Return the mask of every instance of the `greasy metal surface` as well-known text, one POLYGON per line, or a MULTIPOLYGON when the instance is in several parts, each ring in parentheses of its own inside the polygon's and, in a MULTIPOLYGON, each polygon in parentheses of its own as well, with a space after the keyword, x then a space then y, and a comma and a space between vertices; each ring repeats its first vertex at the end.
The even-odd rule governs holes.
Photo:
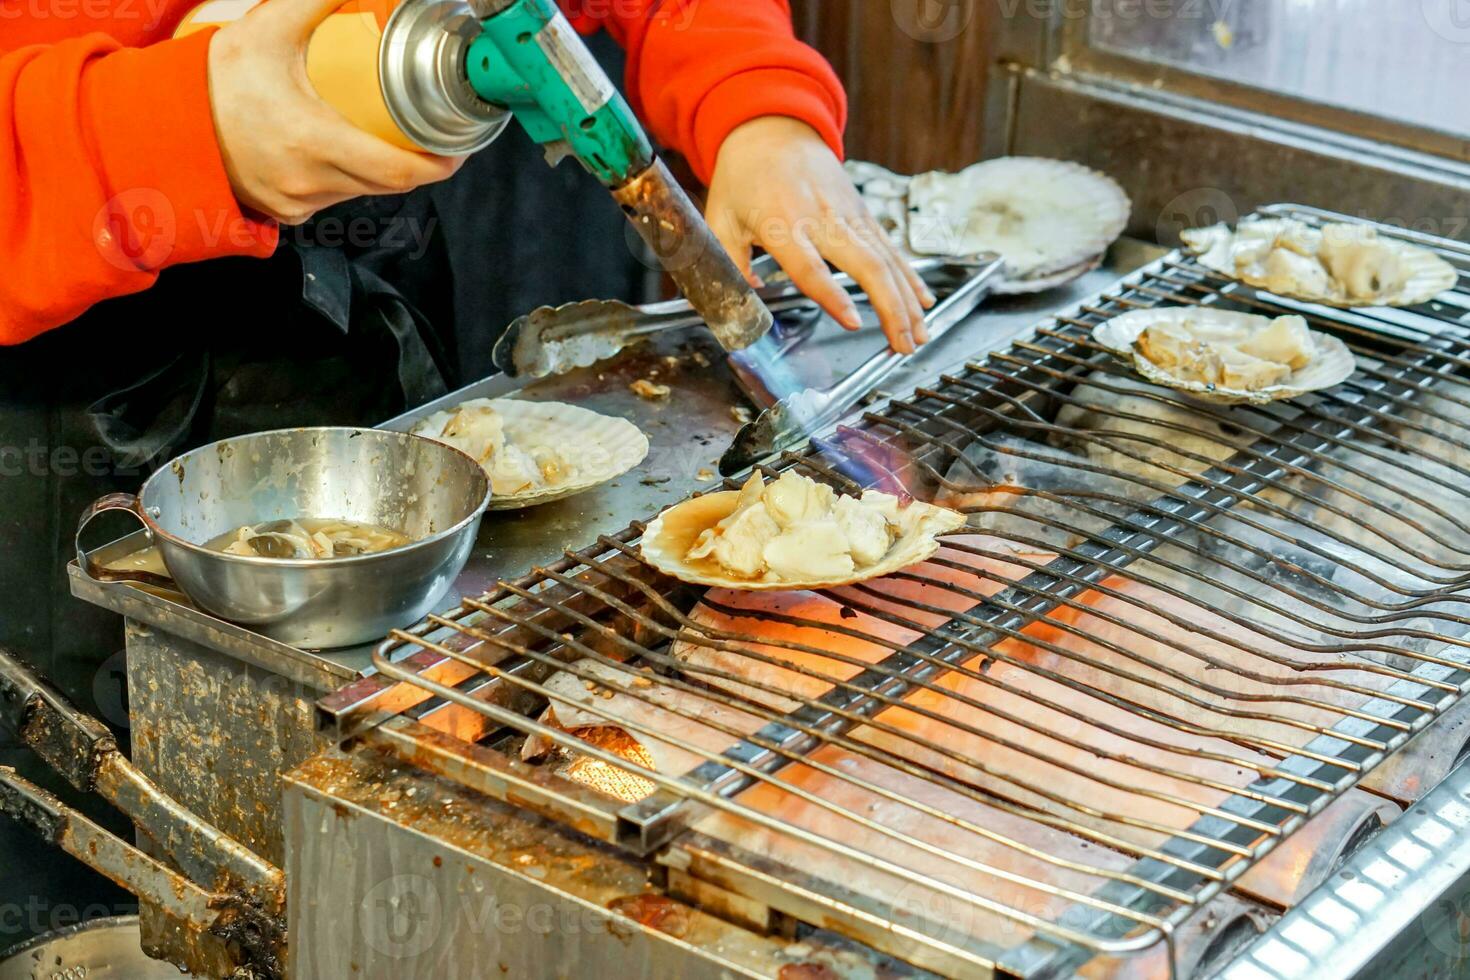
MULTIPOLYGON (((914 357, 889 350, 878 352, 837 383, 826 387, 801 387, 783 392, 777 402, 741 428, 719 461, 722 475, 732 476, 780 451, 797 448, 811 438, 822 435, 914 357)), ((1003 260, 988 253, 956 288, 924 315, 927 334, 933 339, 938 340, 971 314, 1003 271, 1003 260)), ((780 351, 770 351, 766 357, 749 357, 765 348, 765 339, 743 352, 755 374, 767 380, 766 389, 774 387, 772 380, 784 376, 786 369, 780 351)))
POLYGON ((278 807, 279 774, 324 747, 327 741, 315 733, 312 707, 313 689, 298 687, 271 673, 243 664, 226 655, 136 623, 127 624, 127 660, 132 760, 163 792, 270 863, 280 867, 282 855, 278 807))
POLYGON ((701 213, 662 161, 656 159, 649 167, 610 193, 692 307, 698 312, 722 346, 729 352, 745 349, 767 333, 773 324, 772 316, 709 227, 701 213))
MULTIPOLYGON (((668 657, 667 639, 779 665, 752 644, 791 648, 840 662, 839 650, 692 622, 662 584, 625 569, 639 526, 485 597, 384 648, 385 656, 407 646, 482 670, 493 681, 546 697, 541 681, 481 659, 508 653, 591 682, 598 678, 565 662, 577 656, 617 670, 652 667, 654 684, 767 722, 759 733, 742 730, 695 706, 675 712, 726 742, 701 744, 587 702, 585 711, 707 762, 686 778, 638 770, 664 792, 625 812, 633 846, 657 846, 683 825, 677 815, 694 803, 838 857, 820 876, 845 885, 853 871, 876 872, 1034 929, 1038 938, 1005 956, 1007 969, 1025 975, 1077 968, 1093 951, 1136 952, 1174 933, 1208 902, 1448 707, 1465 688, 1464 555, 1470 551, 1460 534, 1433 530, 1464 502, 1437 506, 1417 483, 1389 483, 1352 460, 1368 452, 1423 481, 1422 454, 1466 477, 1462 463, 1396 434, 1410 408, 1429 419, 1412 428, 1451 447, 1470 448, 1453 434, 1469 427, 1424 402, 1425 387, 1459 405, 1470 343, 1461 296, 1414 311, 1339 314, 1304 308, 1315 327, 1343 335, 1364 361, 1349 384, 1290 406, 1222 412, 1239 441, 1230 460, 1199 455, 1189 444, 1106 427, 1139 418, 1187 436, 1207 433, 1159 414, 1178 398, 1155 389, 1140 408, 1099 408, 1105 425, 1094 431, 1050 420, 1082 392, 1115 390, 1123 375, 1090 340, 1090 326, 1122 310, 1164 303, 1224 302, 1269 310, 1274 301, 1222 283, 1174 255, 1042 327, 1035 338, 868 411, 842 435, 846 448, 866 448, 916 487, 999 497, 964 506, 973 515, 1012 515, 1024 523, 988 528, 990 535, 1050 556, 1028 559, 975 542, 948 545, 959 555, 1017 565, 1023 575, 992 595, 917 571, 897 578, 964 601, 970 612, 860 586, 840 594, 853 625, 810 621, 760 609, 737 614, 746 619, 847 635, 894 651, 885 661, 850 661, 867 672, 825 675, 832 693, 814 698, 668 657), (1092 710, 1055 703, 1053 709, 1133 745, 1082 741, 1050 729, 1047 738, 1135 774, 1119 777, 961 720, 951 711, 936 716, 964 737, 980 737, 1099 785, 1111 807, 1038 782, 1040 770, 1003 774, 1021 795, 996 797, 995 774, 962 778, 911 755, 953 752, 875 718, 909 693, 939 693, 946 677, 1036 699, 1008 678, 1037 678, 1098 702, 1092 710), (746 788, 771 788, 903 845, 1048 896, 1039 916, 791 823, 734 795, 746 788), (1034 859, 1093 875, 1101 884, 1088 888, 997 870, 798 788, 791 778, 811 774, 948 822, 1034 859), (1108 848, 1084 862, 950 815, 815 759, 821 747, 856 755, 1108 848), (1178 476, 1174 483, 1109 462, 1065 462, 1090 482, 1066 492, 990 480, 954 471, 963 450, 977 445, 996 458, 1035 458, 1038 452, 994 439, 1061 435, 1178 476), (1100 615, 1082 600, 1123 602, 1118 625, 1169 650, 1157 661, 1114 640, 1096 641, 1127 664, 1022 631, 1035 622, 1090 641, 1063 616, 1100 615), (1261 661, 1257 667, 1132 624, 1140 612, 1261 661), (1361 552, 1344 533, 1306 516, 1317 510, 1347 520, 1390 547, 1361 552), (737 678, 744 687, 799 704, 794 714, 702 685, 737 678), (1149 820, 1149 799, 1195 815, 1177 826, 1149 820), (1391 506, 1344 485, 1345 479, 1399 495, 1391 506), (1228 781, 1189 770, 1209 762, 1239 767, 1228 781), (1029 642, 1051 667, 1006 652, 1011 642, 1029 642), (885 641, 871 631, 886 622, 919 640, 885 641), (905 737, 908 751, 877 747, 872 732, 905 737), (1339 494, 1363 510, 1355 518, 1320 495, 1339 494), (572 630, 534 623, 542 614, 571 618, 572 630), (1267 645, 1290 641, 1305 659, 1271 653, 1267 645), (565 593, 596 599, 601 608, 572 609, 565 593), (431 628, 467 641, 454 647, 424 636, 431 628), (1280 632, 1279 621, 1306 627, 1318 640, 1280 632), (1161 848, 1137 838, 1139 828, 1164 836, 1161 848), (1271 525, 1295 512, 1304 506, 1294 530, 1271 525), (1150 748, 1169 752, 1169 762, 1132 755, 1150 748), (1416 534, 1451 556, 1430 557, 1416 534), (1105 708, 1125 715, 1109 724, 1094 715, 1105 708), (1051 513, 1025 510, 1035 500, 1056 505, 1051 513), (642 593, 624 602, 611 589, 642 593), (1034 537, 1063 531, 1066 542, 1034 537)), ((497 703, 489 704, 382 660, 381 670, 461 707, 611 765, 632 764, 497 703)), ((973 956, 963 936, 890 936, 887 947, 914 961, 914 942, 951 957, 973 956)), ((813 892, 831 921, 856 930, 868 913, 819 886, 813 892)), ((826 452, 781 461, 844 487, 840 460, 826 452)), ((1023 729, 1038 725, 993 704, 966 698, 958 705, 1023 729)), ((635 685, 617 691, 631 702, 657 703, 635 685)), ((1460 501, 1466 483, 1434 481, 1460 501)), ((953 759, 985 775, 986 765, 961 755, 953 759)), ((798 888, 796 879, 777 874, 774 887, 798 888)))
POLYGON ((79 790, 86 792, 92 788, 97 762, 103 755, 116 752, 115 740, 104 725, 78 710, 31 669, 6 650, 0 648, 0 722, 16 732, 21 741, 79 790))
MULTIPOLYGON (((597 534, 618 532, 630 523, 713 484, 718 457, 741 426, 731 408, 745 402, 722 350, 710 335, 700 332, 662 334, 604 364, 525 384, 503 375, 492 376, 382 424, 384 428, 405 432, 428 414, 474 399, 517 395, 539 400, 566 401, 633 421, 650 437, 650 456, 638 470, 577 497, 523 511, 492 512, 485 516, 472 555, 445 601, 483 594, 501 577, 518 575, 534 565, 554 562, 566 547, 580 547, 597 534), (643 377, 672 387, 667 400, 647 401, 630 392, 628 384, 643 377)), ((92 580, 72 563, 68 569, 73 595, 322 692, 333 690, 370 668, 371 646, 305 652, 208 615, 178 593, 92 580)), ((1113 246, 1103 267, 1060 289, 1034 296, 992 297, 965 324, 925 347, 889 384, 897 391, 1031 328, 1039 317, 1089 295, 1163 252, 1152 246, 1125 238, 1113 246)), ((794 376, 806 385, 829 386, 879 350, 883 342, 873 311, 860 304, 866 329, 853 334, 824 317, 811 337, 788 355, 794 376)), ((96 557, 103 563, 125 558, 147 544, 138 533, 99 548, 96 557)))
POLYGON ((83 793, 93 791, 128 816, 186 876, 217 891, 241 889, 265 910, 279 914, 284 898, 284 883, 279 870, 204 821, 164 793, 123 756, 107 727, 73 707, 67 700, 9 654, 0 649, 0 716, 18 732, 22 742, 83 793))
POLYGON ((139 924, 136 916, 120 916, 92 920, 80 925, 66 927, 38 937, 0 955, 0 980, 36 980, 40 977, 76 978, 88 980, 180 980, 181 975, 176 967, 147 957, 141 950, 139 924))
POLYGON ((1464 975, 1470 959, 1464 928, 1465 903, 1470 892, 1470 767, 1460 766, 1405 815, 1359 850, 1329 881, 1298 904, 1218 975, 1223 980, 1313 980, 1324 977, 1392 977, 1404 980, 1464 975))
POLYGON ((123 841, 45 791, 16 775, 13 769, 0 767, 0 815, 21 820, 50 843, 119 885, 153 904, 168 940, 154 943, 145 936, 144 945, 150 955, 175 963, 181 969, 209 975, 226 975, 239 966, 249 966, 261 980, 280 976, 284 923, 274 914, 234 894, 211 892, 123 841))
POLYGON ((408 980, 464 976, 739 977, 827 978, 845 976, 911 976, 912 972, 873 956, 758 936, 668 898, 653 884, 648 865, 366 748, 344 755, 334 751, 316 757, 289 774, 285 796, 293 976, 300 980, 352 976, 372 980, 408 980))

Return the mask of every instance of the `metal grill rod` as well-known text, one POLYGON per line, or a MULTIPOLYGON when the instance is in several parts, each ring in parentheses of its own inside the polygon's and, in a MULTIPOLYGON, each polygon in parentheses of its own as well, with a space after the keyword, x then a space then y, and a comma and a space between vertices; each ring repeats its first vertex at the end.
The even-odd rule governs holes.
MULTIPOLYGON (((773 742, 762 742, 764 747, 820 772, 906 806, 1044 862, 1086 874, 1128 882, 1177 901, 1189 901, 1189 894, 1124 874, 1063 859, 957 817, 798 754, 773 742)), ((663 710, 731 736, 733 742, 759 737, 700 715, 689 714, 638 691, 607 683, 606 679, 574 668, 574 666, 517 645, 505 644, 517 653, 601 686, 607 686, 663 710)), ((834 745, 921 778, 965 788, 970 799, 991 805, 982 795, 949 776, 936 781, 937 771, 922 768, 875 746, 843 737, 831 739, 834 745)), ((782 715, 755 700, 693 685, 670 677, 662 677, 660 684, 734 709, 772 720, 782 715)), ((578 643, 584 657, 628 673, 630 681, 639 677, 627 664, 578 643)), ((676 664, 672 658, 650 655, 628 639, 612 634, 641 655, 659 663, 676 664)), ((724 673, 723 677, 779 695, 778 689, 724 673)), ((1189 868, 1205 877, 1220 878, 1217 870, 1192 864, 1189 868)), ((480 633, 488 642, 499 642, 493 635, 480 633)), ((687 749, 686 743, 668 740, 681 749, 687 749)), ((902 730, 883 726, 900 735, 902 730)))
MULTIPOLYGON (((930 876, 920 874, 806 830, 687 783, 641 767, 572 736, 501 707, 469 697, 452 688, 400 670, 374 650, 373 662, 376 669, 397 680, 421 686, 438 696, 484 714, 503 725, 533 734, 566 748, 635 774, 698 802, 891 875, 1021 923, 1033 929, 1103 951, 1118 952, 1147 948, 1158 941, 1166 921, 1130 911, 1128 917, 1148 926, 1148 930, 1131 939, 1098 943, 1093 937, 1057 925, 930 876)), ((486 672, 553 701, 555 693, 529 680, 487 665, 486 672)), ((581 707, 628 730, 639 731, 647 727, 619 719, 591 704, 581 707)), ((981 966, 985 963, 961 948, 918 934, 914 937, 938 945, 981 966)), ((1059 896, 1065 893, 1041 882, 1029 882, 1027 886, 1059 896)), ((745 765, 710 753, 711 758, 740 768, 745 765)), ((649 729, 643 733, 666 742, 668 737, 649 729)), ((455 657, 459 652, 440 647, 438 652, 455 657)), ((753 768, 747 775, 762 778, 753 768)))
MULTIPOLYGON (((1044 491, 1032 491, 1037 496, 1066 502, 1072 507, 1111 522, 1113 527, 1143 534, 1152 539, 1149 549, 1134 549, 1129 553, 1135 558, 1142 557, 1161 542, 1155 529, 1144 524, 1136 517, 1119 518, 1115 515, 1082 505, 1075 497, 1051 495, 1044 491)), ((1104 498, 1116 503, 1138 508, 1143 517, 1156 516, 1163 520, 1176 520, 1194 529, 1220 537, 1222 533, 1194 517, 1184 517, 1180 511, 1165 512, 1155 504, 1139 504, 1135 501, 1094 492, 1091 496, 1104 498)), ((1173 501, 1184 505, 1186 501, 1217 512, 1216 516, 1239 520, 1238 512, 1220 510, 1220 506, 1194 497, 1187 497, 1180 491, 1169 492, 1163 484, 1155 484, 1167 501, 1173 501)), ((1062 529, 1086 539, 1096 536, 1080 528, 1037 515, 1016 512, 1006 508, 989 508, 1002 513, 1016 513, 1028 520, 1062 529)), ((1378 645, 1360 645, 1353 647, 1307 647, 1316 650, 1376 651, 1391 654, 1400 652, 1397 648, 1378 645)), ((935 480, 959 492, 965 492, 965 488, 949 481, 929 464, 923 463, 935 480)), ((1207 560, 1227 565, 1244 574, 1250 573, 1218 556, 1206 556, 1207 560)), ((912 427, 892 419, 884 419, 884 424, 903 430, 912 430, 912 427)), ((1078 469, 1106 474, 1112 471, 1087 464, 1079 464, 1078 469)), ((1321 624, 1305 623, 1324 632, 1334 632, 1331 628, 1321 624)), ((1305 642, 1302 638, 1292 637, 1282 642, 1299 645, 1305 642)), ((1223 538, 1229 543, 1245 548, 1245 543, 1228 538, 1223 538)), ((1187 549, 1192 547, 1173 539, 1170 544, 1187 549)), ((1455 639, 1446 640, 1457 645, 1466 645, 1466 641, 1455 639)), ((1005 531, 993 530, 994 536, 1008 536, 1005 531)), ((987 508, 960 508, 972 512, 978 512, 987 508)), ((1186 573, 1198 578, 1201 573, 1194 571, 1186 573)), ((1047 546, 1044 550, 1055 551, 1055 546, 1047 546)), ((1163 565, 1163 560, 1156 557, 1152 559, 1163 565)), ((1261 632, 1267 632, 1263 627, 1255 626, 1261 632)), ((1128 550, 1122 545, 1116 545, 1121 550, 1128 550)), ((1207 583, 1223 588, 1220 583, 1207 583)), ((1391 635, 1401 635, 1398 630, 1391 635)), ((1429 596, 1431 600, 1441 597, 1429 596)))
MULTIPOLYGON (((993 741, 997 744, 1038 759, 1042 762, 1064 768, 1073 768, 1064 763, 1043 755, 1028 747, 1004 739, 991 732, 985 732, 967 725, 961 725, 955 720, 926 711, 901 700, 875 694, 874 696, 889 706, 924 714, 933 717, 937 720, 993 741)), ((994 715, 1024 727, 1030 727, 1025 721, 991 706, 929 684, 921 684, 949 698, 986 713, 994 715)), ((961 674, 994 686, 999 686, 1018 694, 1025 694, 1026 692, 1000 684, 978 672, 971 671, 963 667, 946 662, 946 666, 961 674)), ((1167 801, 1179 806, 1201 812, 1200 805, 1180 798, 1170 797, 1167 801)), ((1041 788, 1018 780, 1013 776, 1002 777, 1032 792, 1046 794, 1041 788)), ((1195 778, 1187 774, 1164 770, 1159 770, 1161 774, 1188 781, 1195 778)), ((909 740, 928 748, 934 748, 933 744, 921 742, 910 734, 896 730, 896 732, 909 740)), ((1115 782, 1109 783, 1094 774, 1076 771, 1081 776, 1121 788, 1115 782)), ((1153 825, 1147 829, 1162 833, 1174 833, 1173 829, 1159 825, 1153 825)), ((1085 750, 1104 757, 1108 755, 1095 747, 1079 746, 1085 750)), ((838 682, 833 678, 818 675, 824 682, 836 685, 846 683, 838 682)), ((755 652, 736 647, 732 652, 737 652, 747 657, 755 652)), ((642 656, 648 656, 651 652, 641 647, 635 647, 635 652, 642 656)), ((728 679, 744 685, 751 682, 738 678, 732 677, 728 679)), ((1056 802, 1063 802, 1069 806, 1075 806, 1074 802, 1059 797, 1056 802)), ((585 619, 584 625, 597 629, 597 623, 585 619)), ((1135 761, 1128 763, 1141 768, 1150 768, 1146 765, 1135 761)), ((781 696, 794 700, 802 700, 787 692, 781 696)), ((973 760, 964 760, 965 764, 973 766, 978 764, 973 760)), ((625 614, 637 616, 636 612, 625 608, 625 614)), ((1271 828, 1266 826, 1255 828, 1268 833, 1271 828)), ((873 642, 876 638, 864 635, 866 642, 873 642)), ((872 693, 864 689, 854 688, 866 695, 872 693)), ((692 638, 681 632, 680 637, 688 640, 692 638)), ((685 664, 680 668, 687 670, 694 666, 685 664)), ((868 665, 861 661, 853 660, 854 664, 868 665)), ((805 652, 819 653, 814 647, 805 652)), ((820 655, 831 658, 832 654, 820 653, 820 655)), ((615 634, 611 634, 609 639, 619 639, 615 634)), ((537 656, 529 651, 523 651, 529 656, 537 656)), ((703 645, 704 641, 696 639, 694 641, 703 645)), ((863 724, 868 724, 871 720, 863 719, 863 724)), ((1247 763, 1241 762, 1251 768, 1256 768, 1247 763)), ((1226 791, 1233 791, 1234 787, 1229 787, 1226 791)), ((731 647, 721 647, 726 650, 731 647)), ((1136 740, 1137 736, 1131 736, 1136 740)))
MULTIPOLYGON (((1198 411, 1198 407, 1156 392, 1124 388, 1098 381, 1093 375, 1079 381, 1075 376, 1035 362, 1027 362, 1004 354, 992 353, 990 357, 1044 373, 1058 381, 1074 382, 1102 391, 1139 398, 1190 411, 1198 411)), ((1370 471, 1362 469, 1336 456, 1325 452, 1314 455, 1321 463, 1340 469, 1391 492, 1400 492, 1402 488, 1396 487, 1370 471)), ((1238 412, 1262 415, 1273 425, 1299 432, 1310 431, 1297 419, 1268 412, 1249 404, 1236 407, 1238 412)), ((1353 443, 1325 431, 1317 433, 1336 446, 1385 462, 1390 461, 1370 445, 1359 442, 1353 443)), ((1469 534, 1470 526, 1431 502, 1409 494, 1411 500, 1469 534)), ((1059 360, 1079 366, 1094 366, 1093 362, 1023 342, 1016 342, 1016 347, 1039 353, 1046 353, 1059 360)), ((1457 493, 1462 489, 1436 475, 1427 473, 1411 465, 1406 470, 1421 479, 1457 493)), ((1220 420, 1259 438, 1270 438, 1270 433, 1243 423, 1236 414, 1220 420)), ((1013 376, 971 361, 967 368, 1007 381, 1013 376)), ((1095 364, 1097 372, 1125 378, 1125 372, 1114 363, 1095 364)), ((1065 334, 1041 328, 1037 334, 1068 340, 1065 334)), ((962 380, 945 375, 943 379, 971 389, 976 387, 962 380)), ((1308 470, 1298 474, 1317 479, 1317 472, 1308 470)), ((1381 509, 1381 503, 1365 498, 1364 502, 1381 509)), ((1331 484, 1342 492, 1357 494, 1347 488, 1331 484)), ((1070 338, 1079 346, 1086 343, 1080 339, 1070 338)), ((1103 348, 1087 343, 1089 347, 1103 348)))

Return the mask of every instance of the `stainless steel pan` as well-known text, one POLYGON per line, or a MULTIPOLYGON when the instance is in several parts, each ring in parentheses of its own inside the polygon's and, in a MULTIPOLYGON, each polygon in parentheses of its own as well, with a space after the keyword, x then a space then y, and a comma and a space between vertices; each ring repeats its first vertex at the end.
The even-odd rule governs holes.
POLYGON ((111 494, 93 503, 82 515, 77 529, 80 566, 95 578, 174 585, 203 609, 278 640, 302 647, 334 647, 366 642, 417 620, 435 607, 468 558, 491 493, 485 471, 467 455, 436 442, 396 432, 349 428, 307 428, 261 433, 220 441, 183 454, 153 474, 137 494, 111 494), (414 539, 406 546, 375 554, 316 560, 235 556, 207 549, 202 544, 245 524, 303 517, 339 518, 399 529, 414 539), (80 548, 81 532, 99 512, 126 509, 142 522, 167 571, 167 579, 149 570, 108 568, 99 565, 80 548))

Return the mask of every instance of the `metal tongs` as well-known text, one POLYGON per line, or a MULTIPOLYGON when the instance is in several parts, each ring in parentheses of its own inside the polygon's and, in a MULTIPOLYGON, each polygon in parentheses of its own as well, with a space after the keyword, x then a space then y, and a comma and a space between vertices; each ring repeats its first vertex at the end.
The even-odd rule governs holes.
MULTIPOLYGON (((587 300, 556 307, 541 307, 513 321, 493 348, 492 359, 497 368, 512 377, 526 376, 538 378, 588 367, 655 333, 704 325, 705 321, 684 298, 637 306, 617 300, 587 300)), ((778 282, 761 288, 755 292, 773 313, 802 308, 815 308, 815 304, 790 282, 778 282)), ((970 265, 970 260, 939 258, 917 259, 912 266, 921 274, 943 268, 970 265)), ((843 289, 857 290, 858 284, 844 273, 835 273, 834 278, 843 289)), ((791 344, 794 337, 781 333, 779 323, 775 330, 777 343, 791 344)), ((767 262, 765 267, 774 272, 774 262, 767 262)))
MULTIPOLYGON (((718 464, 721 474, 728 477, 778 452, 793 447, 837 423, 883 381, 918 354, 905 355, 886 348, 855 369, 848 377, 825 389, 807 388, 787 395, 742 427, 718 464)), ((977 307, 1001 272, 1003 261, 999 256, 986 255, 973 267, 973 274, 926 315, 925 322, 931 343, 969 316, 977 307)), ((738 358, 743 365, 742 381, 748 388, 752 384, 743 375, 753 374, 765 382, 763 388, 772 388, 767 376, 777 369, 778 357, 762 355, 764 340, 732 357, 732 363, 738 358)))

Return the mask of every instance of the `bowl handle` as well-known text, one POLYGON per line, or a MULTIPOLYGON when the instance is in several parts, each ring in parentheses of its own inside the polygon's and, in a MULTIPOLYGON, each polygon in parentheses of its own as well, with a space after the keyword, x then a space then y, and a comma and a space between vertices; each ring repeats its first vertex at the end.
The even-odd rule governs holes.
POLYGON ((128 493, 111 493, 98 498, 83 511, 78 523, 75 539, 78 562, 84 573, 95 580, 104 581, 129 581, 163 587, 176 588, 171 578, 143 570, 108 569, 99 564, 82 548, 81 537, 87 525, 99 514, 108 511, 126 511, 137 517, 142 525, 150 546, 153 544, 153 533, 141 510, 141 503, 136 495, 128 493))

